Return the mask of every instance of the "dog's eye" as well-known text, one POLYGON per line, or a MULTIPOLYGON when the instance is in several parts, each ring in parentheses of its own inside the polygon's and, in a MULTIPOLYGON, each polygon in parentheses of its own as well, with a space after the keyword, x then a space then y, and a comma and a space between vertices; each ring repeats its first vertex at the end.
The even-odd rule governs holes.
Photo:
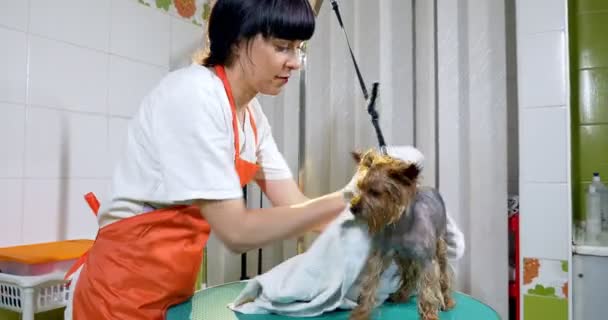
POLYGON ((368 191, 370 195, 374 197, 378 197, 382 195, 381 194, 377 189, 371 189, 368 191))

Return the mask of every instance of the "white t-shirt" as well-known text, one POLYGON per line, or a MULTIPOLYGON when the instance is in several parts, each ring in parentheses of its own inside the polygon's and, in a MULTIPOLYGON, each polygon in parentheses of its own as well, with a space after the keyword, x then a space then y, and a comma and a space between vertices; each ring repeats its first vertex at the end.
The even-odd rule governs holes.
MULTIPOLYGON (((130 122, 123 153, 114 172, 110 197, 100 208, 98 217, 100 228, 121 219, 131 217, 154 208, 161 208, 176 204, 189 204, 195 199, 231 199, 243 197, 234 163, 235 153, 231 110, 225 90, 221 81, 210 69, 193 63, 188 67, 171 72, 144 98, 138 112, 130 122)), ((258 102, 255 98, 249 106, 257 127, 258 145, 256 153, 254 133, 247 114, 245 124, 239 123, 240 157, 245 160, 258 163, 261 167, 255 179, 273 180, 291 178, 292 174, 284 158, 279 152, 271 133, 271 128, 258 102)))

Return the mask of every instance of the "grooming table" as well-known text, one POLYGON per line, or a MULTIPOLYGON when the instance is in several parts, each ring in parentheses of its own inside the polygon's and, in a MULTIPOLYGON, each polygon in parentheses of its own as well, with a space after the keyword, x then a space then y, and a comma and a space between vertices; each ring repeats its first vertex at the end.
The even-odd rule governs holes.
MULTIPOLYGON (((292 319, 315 320, 348 320, 349 311, 337 311, 324 314, 318 317, 296 318, 277 315, 254 315, 235 313, 226 306, 234 300, 245 286, 245 282, 233 282, 197 291, 191 299, 181 304, 174 306, 168 310, 166 320, 267 320, 281 320, 292 319)), ((455 291, 454 298, 457 304, 453 310, 440 313, 440 320, 460 320, 469 319, 500 320, 499 316, 492 308, 469 296, 455 291)), ((415 300, 410 300, 407 304, 401 304, 385 303, 374 312, 374 319, 381 320, 392 319, 419 320, 415 300)))

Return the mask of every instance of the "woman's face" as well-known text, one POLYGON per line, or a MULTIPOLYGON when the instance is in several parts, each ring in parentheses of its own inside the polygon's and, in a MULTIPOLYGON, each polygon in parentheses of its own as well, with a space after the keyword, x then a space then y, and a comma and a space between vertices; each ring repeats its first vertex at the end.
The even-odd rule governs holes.
POLYGON ((258 35, 248 43, 244 41, 237 49, 235 62, 243 67, 246 79, 249 85, 257 92, 268 95, 277 95, 288 81, 294 70, 298 70, 301 65, 301 49, 302 41, 292 40, 286 40, 275 38, 268 38, 258 35))

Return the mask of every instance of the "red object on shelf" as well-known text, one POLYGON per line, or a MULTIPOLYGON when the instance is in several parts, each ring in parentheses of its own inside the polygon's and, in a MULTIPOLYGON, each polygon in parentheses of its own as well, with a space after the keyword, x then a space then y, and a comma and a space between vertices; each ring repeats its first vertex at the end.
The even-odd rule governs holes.
POLYGON ((516 319, 519 320, 520 318, 520 254, 519 231, 519 212, 509 217, 508 221, 509 227, 509 231, 513 234, 514 238, 515 253, 515 280, 509 282, 509 297, 515 299, 516 303, 516 319))

